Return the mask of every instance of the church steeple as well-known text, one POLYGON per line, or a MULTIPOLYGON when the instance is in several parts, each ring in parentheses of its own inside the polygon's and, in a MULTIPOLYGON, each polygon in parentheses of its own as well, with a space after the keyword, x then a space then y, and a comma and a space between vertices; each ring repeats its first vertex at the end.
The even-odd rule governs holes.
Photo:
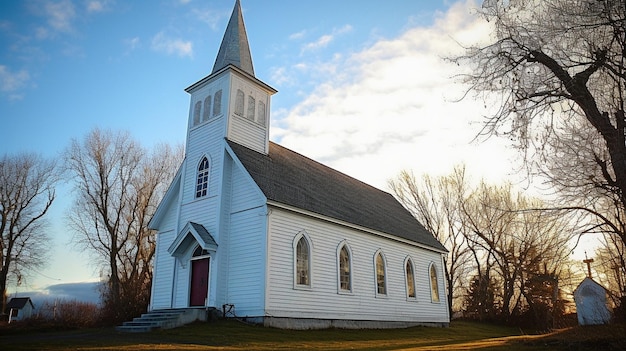
POLYGON ((212 72, 212 74, 231 64, 254 77, 254 70, 242 13, 241 8, 240 1, 236 0, 236 2, 225 32, 212 72))
POLYGON ((212 72, 207 76, 185 89, 191 96, 188 126, 187 150, 198 151, 206 146, 208 142, 213 141, 218 145, 222 145, 224 138, 266 155, 269 150, 270 103, 271 97, 276 91, 255 76, 240 4, 240 0, 236 0, 234 8, 226 29, 212 72))

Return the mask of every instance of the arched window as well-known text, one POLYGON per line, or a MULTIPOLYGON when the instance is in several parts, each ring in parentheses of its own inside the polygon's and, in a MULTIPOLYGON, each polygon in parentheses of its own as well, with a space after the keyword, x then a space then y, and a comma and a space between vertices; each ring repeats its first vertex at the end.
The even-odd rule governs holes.
POLYGON ((244 94, 242 90, 238 89, 236 94, 235 109, 235 114, 241 116, 243 116, 244 112, 244 98, 245 98, 244 94))
POLYGON ((261 125, 265 126, 266 124, 266 117, 265 104, 263 101, 259 101, 258 106, 258 111, 257 122, 261 125))
POLYGON ((431 294, 431 300, 434 302, 439 302, 440 300, 439 294, 438 283, 437 272, 435 264, 431 264, 429 269, 431 294))
POLYGON ((197 175, 197 182, 196 193, 195 197, 197 198, 201 197, 206 196, 207 192, 209 176, 209 160, 204 156, 199 165, 197 175))
POLYGON ((298 241, 296 247, 296 285, 306 286, 310 286, 310 250, 308 242, 305 236, 302 236, 298 241))
POLYGON ((199 101, 195 103, 194 109, 193 122, 193 126, 195 126, 200 123, 200 119, 201 113, 202 103, 199 101))
POLYGON ((203 109, 204 107, 203 114, 203 122, 208 120, 210 118, 211 106, 211 94, 204 99, 204 104, 203 109))
POLYGON ((248 105, 246 117, 250 120, 253 121, 255 120, 255 98, 249 95, 248 98, 248 105))
POLYGON ((414 269, 412 260, 409 258, 407 258, 405 264, 406 285, 407 297, 410 298, 416 298, 415 278, 414 273, 414 269))
POLYGON ((340 246, 338 257, 339 265, 338 263, 339 270, 338 274, 339 280, 339 290, 345 292, 352 292, 351 275, 351 254, 348 245, 344 243, 344 244, 340 246))
POLYGON ((375 255, 375 267, 376 281, 377 289, 376 291, 377 295, 387 295, 386 284, 386 266, 384 257, 382 252, 378 251, 375 255))
POLYGON ((214 96, 213 107, 213 116, 219 116, 217 115, 221 114, 222 96, 222 91, 221 89, 217 91, 214 96))

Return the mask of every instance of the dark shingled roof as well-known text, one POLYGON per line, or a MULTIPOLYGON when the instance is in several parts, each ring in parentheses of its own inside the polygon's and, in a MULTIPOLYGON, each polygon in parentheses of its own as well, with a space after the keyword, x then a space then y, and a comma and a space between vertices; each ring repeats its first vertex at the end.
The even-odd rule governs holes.
POLYGON ((27 303, 30 303, 32 307, 33 305, 31 299, 28 297, 23 297, 19 298, 13 298, 7 303, 6 308, 9 309, 13 308, 20 309, 26 306, 27 303))
POLYGON ((392 195, 362 182, 270 141, 268 156, 249 149, 234 142, 227 142, 269 201, 270 200, 292 206, 343 221, 413 241, 438 250, 445 250, 442 244, 415 219, 392 195))
POLYGON ((231 64, 239 68, 254 77, 254 70, 248 40, 240 4, 239 0, 237 0, 229 21, 213 67, 212 74, 231 64))

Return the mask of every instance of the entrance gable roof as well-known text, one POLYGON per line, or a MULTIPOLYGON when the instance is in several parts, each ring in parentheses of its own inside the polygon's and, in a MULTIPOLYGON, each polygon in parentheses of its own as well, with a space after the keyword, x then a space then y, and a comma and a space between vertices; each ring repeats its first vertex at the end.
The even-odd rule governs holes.
POLYGON ((218 246, 211 234, 207 231, 205 227, 200 224, 192 222, 188 222, 179 233, 173 242, 167 250, 173 257, 180 257, 195 241, 205 250, 212 251, 216 251, 218 246))
POLYGON ((302 209, 418 243, 438 251, 446 252, 446 248, 409 213, 392 195, 272 142, 269 143, 269 155, 264 155, 231 141, 227 141, 229 145, 264 194, 267 199, 302 209))

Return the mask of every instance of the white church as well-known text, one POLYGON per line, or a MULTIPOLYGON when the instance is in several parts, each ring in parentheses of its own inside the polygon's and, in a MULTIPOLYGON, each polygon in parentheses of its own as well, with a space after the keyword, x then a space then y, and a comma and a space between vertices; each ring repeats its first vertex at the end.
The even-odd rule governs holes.
POLYGON ((150 311, 180 308, 216 309, 261 325, 285 328, 378 328, 420 325, 447 326, 450 320, 446 298, 443 267, 446 249, 391 195, 270 141, 269 136, 271 95, 278 92, 255 76, 240 4, 237 0, 224 35, 212 72, 187 88, 190 98, 185 159, 150 223, 157 232, 156 252, 150 311))

